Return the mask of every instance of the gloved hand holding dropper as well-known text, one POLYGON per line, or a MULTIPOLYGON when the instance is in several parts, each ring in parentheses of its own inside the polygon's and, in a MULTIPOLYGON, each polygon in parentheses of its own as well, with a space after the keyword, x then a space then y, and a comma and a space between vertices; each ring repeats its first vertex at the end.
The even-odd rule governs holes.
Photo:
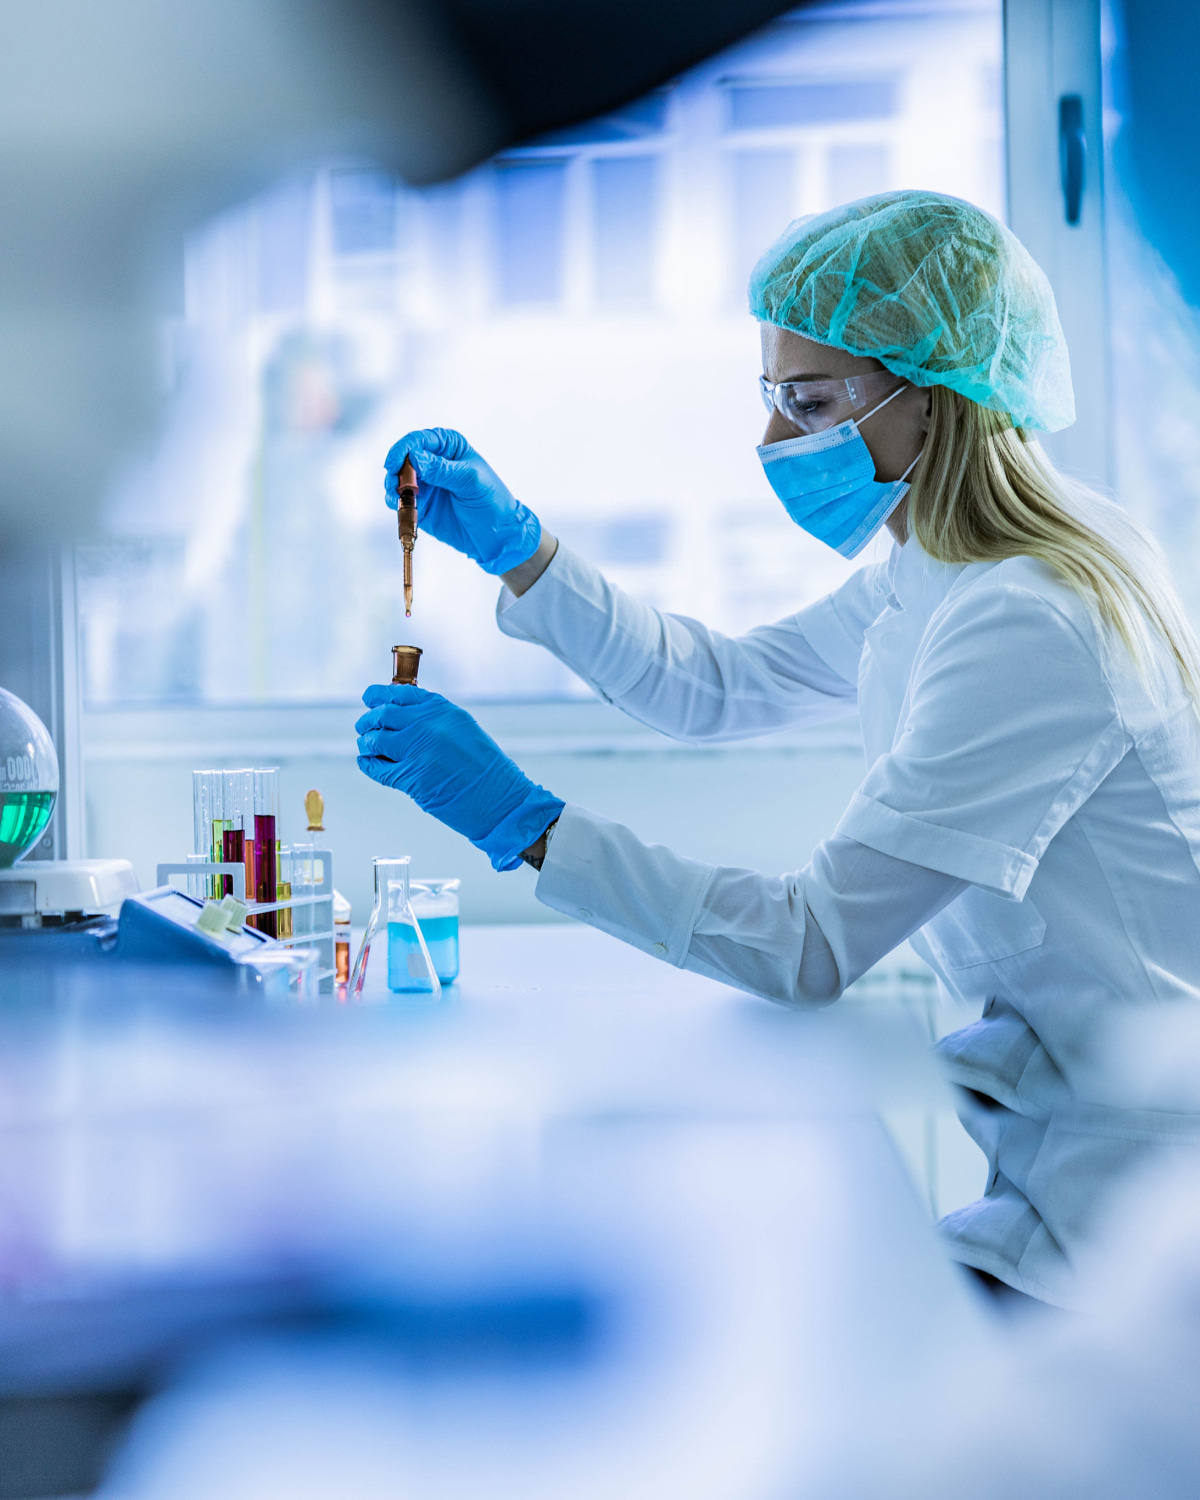
POLYGON ((534 556, 543 538, 539 519, 513 496, 493 470, 460 433, 450 429, 434 428, 410 432, 393 445, 385 460, 385 495, 390 508, 398 505, 398 473, 406 457, 410 458, 421 485, 421 529, 474 560, 487 572, 496 576, 509 572, 534 556))

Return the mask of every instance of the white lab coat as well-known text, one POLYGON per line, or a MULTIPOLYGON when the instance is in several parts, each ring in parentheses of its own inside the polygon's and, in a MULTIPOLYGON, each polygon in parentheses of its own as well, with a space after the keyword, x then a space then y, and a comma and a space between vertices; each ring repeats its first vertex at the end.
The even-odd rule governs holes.
POLYGON ((884 564, 863 569, 829 598, 737 640, 632 601, 564 547, 524 597, 502 592, 497 615, 504 633, 546 646, 602 695, 641 721, 685 741, 733 740, 844 714, 857 702, 869 770, 837 827, 802 870, 781 876, 710 866, 640 842, 629 830, 568 804, 537 883, 538 899, 666 960, 784 1003, 826 1002, 908 936, 952 996, 982 1005, 982 1020, 942 1040, 938 1049, 962 1095, 962 1122, 989 1157, 986 1196, 941 1222, 956 1256, 1041 1299, 1070 1302, 1072 1261, 1088 1242, 1109 1187, 1158 1142, 1194 1138, 1196 1121, 1134 1096, 1113 1069, 1106 1026, 1136 1006, 1200 1001, 1200 723, 1169 664, 1156 696, 1081 599, 1032 558, 956 567, 931 560, 913 538, 884 564))

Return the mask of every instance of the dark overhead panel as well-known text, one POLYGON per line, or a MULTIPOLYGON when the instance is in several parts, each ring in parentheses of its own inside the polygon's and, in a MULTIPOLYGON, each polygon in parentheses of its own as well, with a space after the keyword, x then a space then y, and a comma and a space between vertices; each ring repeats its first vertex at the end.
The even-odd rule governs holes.
POLYGON ((430 2, 440 32, 462 66, 474 75, 508 145, 612 112, 647 93, 797 5, 795 0, 439 0, 430 2))

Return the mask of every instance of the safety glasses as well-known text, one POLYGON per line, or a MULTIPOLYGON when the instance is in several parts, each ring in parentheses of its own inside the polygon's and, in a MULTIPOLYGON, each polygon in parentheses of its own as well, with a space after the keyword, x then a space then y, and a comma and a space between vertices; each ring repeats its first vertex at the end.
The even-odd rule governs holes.
POLYGON ((850 414, 904 382, 887 369, 843 380, 802 380, 771 383, 762 375, 759 380, 764 405, 768 411, 777 410, 790 425, 803 434, 817 433, 844 421, 850 414))

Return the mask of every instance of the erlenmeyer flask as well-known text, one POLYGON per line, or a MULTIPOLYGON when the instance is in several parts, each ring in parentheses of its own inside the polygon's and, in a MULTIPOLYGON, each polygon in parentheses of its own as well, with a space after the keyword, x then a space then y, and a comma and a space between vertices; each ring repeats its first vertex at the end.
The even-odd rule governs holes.
POLYGON ((372 909, 348 987, 349 999, 361 999, 372 948, 386 938, 388 990, 427 995, 434 999, 440 997, 441 986, 409 899, 408 873, 411 857, 397 858, 375 858, 374 863, 374 899, 372 909))

